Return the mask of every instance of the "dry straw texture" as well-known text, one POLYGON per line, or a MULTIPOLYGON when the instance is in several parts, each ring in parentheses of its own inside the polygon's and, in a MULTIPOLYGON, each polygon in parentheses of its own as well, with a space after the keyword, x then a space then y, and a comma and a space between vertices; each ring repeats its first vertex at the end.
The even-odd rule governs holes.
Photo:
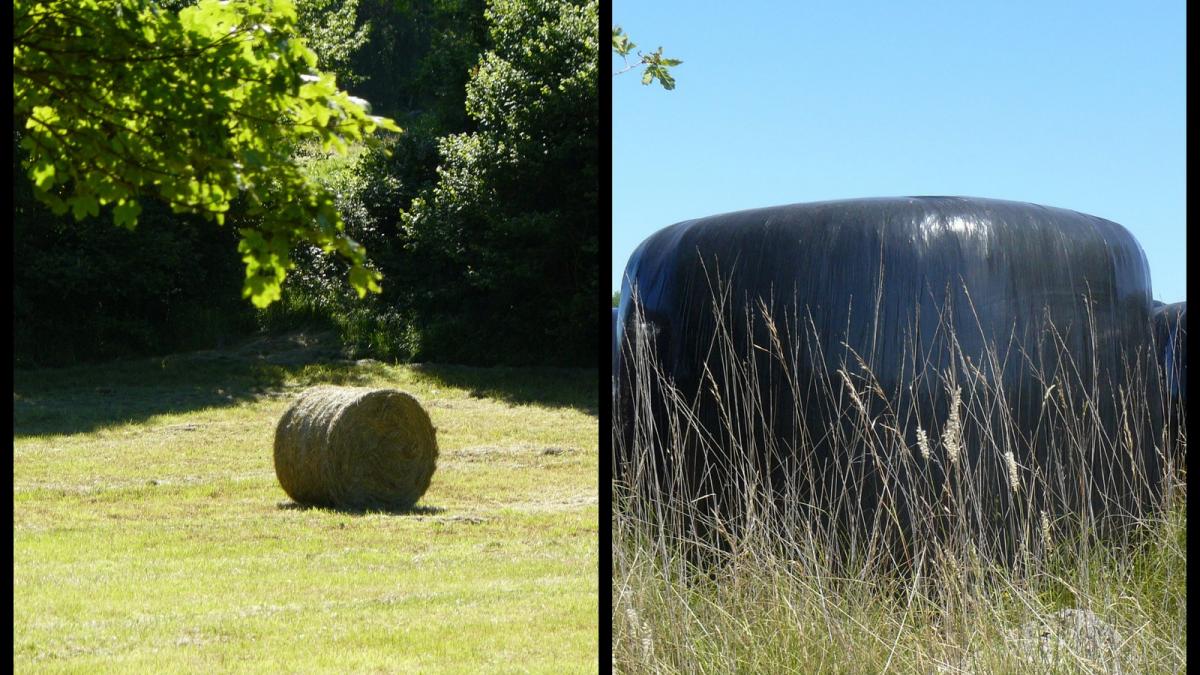
POLYGON ((274 459, 277 476, 285 492, 298 503, 351 508, 408 508, 415 504, 428 488, 436 466, 437 448, 434 428, 427 413, 413 397, 400 391, 333 387, 319 387, 305 391, 284 414, 277 427, 274 448, 274 459))

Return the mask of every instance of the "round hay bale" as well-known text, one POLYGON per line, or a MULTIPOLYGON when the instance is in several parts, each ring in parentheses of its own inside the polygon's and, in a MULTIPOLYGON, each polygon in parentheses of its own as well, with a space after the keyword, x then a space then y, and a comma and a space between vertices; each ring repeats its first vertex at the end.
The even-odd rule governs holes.
POLYGON ((352 508, 408 508, 415 504, 428 487, 436 467, 437 447, 434 428, 427 413, 411 395, 395 390, 334 387, 320 387, 306 390, 282 416, 277 427, 274 445, 274 460, 277 477, 285 492, 297 503, 352 508))

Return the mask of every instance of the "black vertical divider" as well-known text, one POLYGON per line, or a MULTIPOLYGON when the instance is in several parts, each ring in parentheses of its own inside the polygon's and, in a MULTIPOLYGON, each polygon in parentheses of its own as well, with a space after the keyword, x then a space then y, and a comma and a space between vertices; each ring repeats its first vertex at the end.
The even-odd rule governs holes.
MULTIPOLYGON (((612 78, 603 67, 599 69, 599 103, 602 113, 609 110, 609 115, 601 115, 599 147, 601 151, 598 174, 601 182, 598 204, 610 212, 606 215, 601 213, 600 223, 609 225, 607 234, 600 232, 597 263, 603 269, 605 265, 624 265, 624 261, 612 261, 611 211, 612 141, 611 134, 612 78), (607 116, 609 123, 604 123, 607 116)), ((603 373, 611 373, 611 350, 603 347, 612 340, 609 333, 609 340, 598 340, 597 364, 601 374, 598 411, 599 433, 599 462, 598 499, 600 517, 607 516, 611 524, 612 418, 613 409, 609 378, 603 377, 603 373)), ((612 527, 598 523, 597 535, 599 539, 598 627, 599 631, 597 673, 611 670, 612 558, 610 554, 612 527)), ((611 333, 611 288, 600 282, 599 313, 598 329, 611 333)), ((603 50, 605 33, 611 33, 612 11, 610 2, 600 0, 598 33, 601 57, 610 50, 603 50)), ((602 280, 607 276, 601 272, 598 277, 602 280)))

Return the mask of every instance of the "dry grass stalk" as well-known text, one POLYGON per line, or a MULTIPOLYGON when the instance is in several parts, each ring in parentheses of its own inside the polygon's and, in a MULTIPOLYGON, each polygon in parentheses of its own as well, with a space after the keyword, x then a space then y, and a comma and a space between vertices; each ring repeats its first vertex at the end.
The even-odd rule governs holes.
MULTIPOLYGON (((625 351, 631 365, 633 434, 614 433, 614 444, 633 468, 614 492, 613 543, 614 582, 633 590, 621 593, 613 638, 615 671, 776 672, 795 662, 795 654, 820 655, 804 669, 823 672, 934 672, 933 664, 945 664, 951 672, 1117 672, 1176 672, 1185 661, 1183 633, 1172 622, 1183 615, 1180 537, 1158 514, 1140 519, 1136 530, 1107 523, 1129 523, 1121 499, 1145 499, 1146 513, 1170 513, 1178 492, 1159 494, 1141 454, 1171 457, 1172 451, 1135 447, 1152 416, 1153 385, 1104 389, 1098 380, 1085 382, 1053 325, 1040 340, 1048 354, 1021 355, 1041 386, 1030 403, 1039 426, 1029 433, 1006 394, 1000 357, 988 352, 984 374, 958 351, 944 370, 926 370, 914 359, 916 378, 937 378, 940 391, 904 398, 901 386, 866 410, 865 392, 878 390, 879 376, 859 357, 859 374, 812 346, 812 384, 796 375, 804 350, 787 344, 805 338, 763 317, 778 369, 768 369, 758 340, 740 349, 728 327, 718 330, 709 349, 721 359, 701 362, 704 389, 719 410, 711 426, 702 427, 698 405, 664 379, 655 350, 625 351), (1096 651, 1072 639, 1076 626, 1052 623, 1059 614, 1074 618, 1087 606, 1105 607, 1104 617, 1131 639, 1108 640, 1096 651), (677 459, 686 451, 712 460, 701 486, 738 487, 715 495, 689 493, 689 467, 677 459), (1026 623, 1052 631, 1030 640, 979 641, 1003 637, 1026 623), (651 407, 645 372, 660 378, 662 408, 651 407), (1125 587, 1131 553, 1150 560, 1125 587), (1103 424, 1099 412, 1110 398, 1120 424, 1103 424), (711 531, 731 539, 724 522, 734 522, 737 542, 722 548, 711 531), (828 424, 812 425, 804 415, 815 409, 830 413, 828 424), (928 465, 911 463, 909 433, 915 433, 917 450, 928 465), (1061 379, 1045 378, 1042 359, 1067 373, 1061 379), (889 557, 908 565, 897 588, 889 557), (878 479, 879 493, 857 490, 865 477, 878 479), (1126 593, 1152 579, 1155 596, 1126 593), (1128 463, 1095 461, 1129 451, 1128 463), (945 448, 947 462, 932 461, 937 444, 945 448), (719 498, 735 506, 726 512, 709 506, 719 498), (890 524, 902 521, 908 529, 894 539, 890 524), (979 669, 965 670, 964 656, 978 657, 979 669), (945 425, 930 432, 933 415, 944 415, 945 425), (1045 652, 1055 661, 1033 662, 1027 657, 1045 652), (778 392, 792 406, 777 405, 768 395, 778 392), (827 447, 828 463, 812 450, 827 447), (791 435, 761 434, 782 427, 791 435), (887 548, 899 539, 909 548, 887 548), (1145 534, 1157 540, 1135 545, 1145 534)), ((1141 384, 1140 371, 1126 370, 1126 380, 1141 384)))

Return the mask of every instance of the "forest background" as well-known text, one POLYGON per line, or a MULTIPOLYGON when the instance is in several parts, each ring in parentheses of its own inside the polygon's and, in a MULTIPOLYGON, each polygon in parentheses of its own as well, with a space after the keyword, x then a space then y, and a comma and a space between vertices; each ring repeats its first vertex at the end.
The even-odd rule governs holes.
MULTIPOLYGON (((595 300, 598 289, 598 21, 596 0, 298 0, 299 31, 318 57, 318 69, 336 76, 337 86, 370 103, 372 114, 393 119, 404 131, 381 133, 382 143, 357 145, 344 155, 325 152, 315 142, 292 149, 303 172, 333 193, 348 235, 366 247, 368 264, 382 274, 382 291, 361 298, 346 281, 349 262, 308 244, 290 252, 296 266, 285 279, 279 300, 260 310, 241 296, 246 274, 235 224, 252 217, 243 199, 234 199, 224 226, 146 198, 135 229, 115 227, 109 207, 81 220, 54 213, 36 198, 19 144, 27 119, 19 114, 14 121, 14 368, 57 366, 219 347, 254 333, 309 329, 334 331, 348 357, 487 365, 592 365, 599 345, 595 300)), ((194 3, 184 0, 164 0, 157 5, 173 12, 194 3)))

